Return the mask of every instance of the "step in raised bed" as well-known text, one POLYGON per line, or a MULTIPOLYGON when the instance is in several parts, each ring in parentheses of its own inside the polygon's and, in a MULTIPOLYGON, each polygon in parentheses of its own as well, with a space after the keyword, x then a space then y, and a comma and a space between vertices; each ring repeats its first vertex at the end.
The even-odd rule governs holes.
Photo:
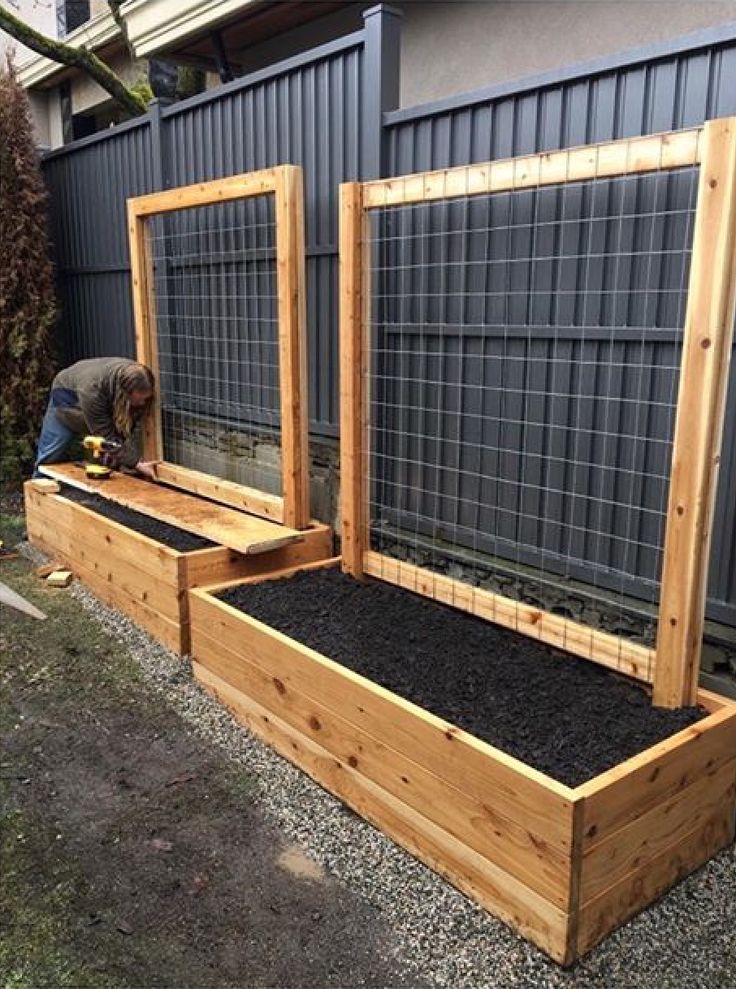
MULTIPOLYGON (((566 785, 284 634, 217 598, 233 588, 270 579, 258 577, 190 591, 192 649, 195 677, 256 734, 377 827, 564 966, 572 963, 608 934, 729 843, 733 836, 736 804, 736 703, 701 690, 702 718, 577 786, 566 785)), ((314 573, 338 561, 296 568, 314 573)), ((395 636, 402 637, 411 630, 396 625, 395 636)), ((278 576, 287 582, 296 569, 278 576)))
POLYGON ((330 527, 316 523, 302 533, 299 541, 256 555, 244 555, 223 546, 212 545, 183 532, 189 543, 200 544, 206 547, 182 551, 107 517, 64 495, 37 489, 31 481, 24 488, 27 532, 30 543, 64 564, 101 599, 122 611, 157 639, 181 656, 190 652, 190 628, 188 590, 193 587, 261 573, 268 573, 304 562, 328 557, 331 549, 330 527))

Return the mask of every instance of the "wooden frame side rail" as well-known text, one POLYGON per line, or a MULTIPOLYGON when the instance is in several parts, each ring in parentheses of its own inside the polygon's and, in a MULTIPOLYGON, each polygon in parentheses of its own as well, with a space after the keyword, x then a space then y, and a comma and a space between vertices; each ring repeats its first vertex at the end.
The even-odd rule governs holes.
POLYGON ((340 246, 340 330, 343 569, 357 577, 369 574, 451 604, 578 655, 653 683, 653 702, 669 707, 695 703, 704 616, 710 538, 736 302, 736 117, 712 120, 700 128, 364 183, 348 183, 341 187, 340 246), (674 442, 669 504, 665 536, 658 639, 654 650, 481 590, 370 550, 367 511, 367 337, 370 332, 367 218, 370 209, 657 171, 701 165, 684 335, 683 358, 674 442))
MULTIPOLYGON (((151 368, 158 381, 159 370, 152 259, 148 226, 149 218, 180 210, 270 194, 275 196, 282 474, 282 496, 276 496, 177 465, 161 462, 158 476, 165 482, 301 530, 310 525, 309 498, 307 372, 303 192, 302 171, 299 166, 283 165, 272 168, 128 199, 128 217, 137 359, 151 368)), ((162 461, 163 450, 160 401, 157 394, 154 412, 145 427, 144 446, 146 459, 162 461)))

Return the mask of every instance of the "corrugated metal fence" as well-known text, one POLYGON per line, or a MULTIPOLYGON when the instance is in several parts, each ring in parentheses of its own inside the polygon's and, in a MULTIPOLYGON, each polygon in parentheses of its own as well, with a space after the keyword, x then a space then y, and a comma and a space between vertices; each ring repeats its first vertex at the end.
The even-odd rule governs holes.
MULTIPOLYGON (((409 110, 391 110, 398 102, 398 20, 388 8, 371 10, 362 31, 173 107, 155 106, 147 117, 48 154, 43 162, 51 196, 52 229, 63 312, 61 338, 64 359, 134 351, 124 201, 129 196, 283 162, 302 164, 305 174, 310 359, 310 420, 314 435, 333 436, 337 431, 337 188, 342 180, 399 174, 696 125, 709 118, 736 113, 736 23, 669 43, 409 110)), ((720 484, 708 616, 736 626, 736 384, 732 381, 720 484)))

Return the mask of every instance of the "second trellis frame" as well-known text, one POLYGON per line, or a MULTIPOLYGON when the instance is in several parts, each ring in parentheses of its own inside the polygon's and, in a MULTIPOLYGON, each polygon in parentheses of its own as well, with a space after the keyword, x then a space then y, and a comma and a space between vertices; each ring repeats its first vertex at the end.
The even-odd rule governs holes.
POLYGON ((695 703, 703 628, 711 530, 733 330, 736 289, 736 117, 710 121, 701 128, 471 166, 342 186, 340 224, 341 302, 341 452, 343 569, 355 576, 371 575, 445 602, 569 652, 653 683, 653 703, 670 708, 695 703), (656 647, 651 648, 379 552, 370 544, 371 454, 369 435, 374 404, 371 397, 371 213, 396 207, 631 176, 698 166, 699 174, 666 518, 656 647))
POLYGON ((310 526, 309 501, 307 379, 303 194, 302 171, 299 166, 285 165, 182 187, 127 200, 137 359, 148 365, 159 379, 159 357, 150 222, 178 211, 264 197, 274 197, 278 375, 282 489, 280 496, 163 460, 161 409, 159 400, 145 431, 145 458, 159 461, 159 479, 181 488, 301 530, 310 526))

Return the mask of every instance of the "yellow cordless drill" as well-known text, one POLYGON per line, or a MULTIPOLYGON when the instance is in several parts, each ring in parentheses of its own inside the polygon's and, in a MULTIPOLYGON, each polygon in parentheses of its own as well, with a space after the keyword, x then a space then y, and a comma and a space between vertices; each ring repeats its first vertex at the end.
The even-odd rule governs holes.
POLYGON ((109 461, 112 455, 116 454, 121 448, 121 444, 98 436, 86 436, 82 442, 83 448, 91 453, 91 459, 85 464, 85 473, 88 478, 97 480, 108 478, 112 471, 109 461))

